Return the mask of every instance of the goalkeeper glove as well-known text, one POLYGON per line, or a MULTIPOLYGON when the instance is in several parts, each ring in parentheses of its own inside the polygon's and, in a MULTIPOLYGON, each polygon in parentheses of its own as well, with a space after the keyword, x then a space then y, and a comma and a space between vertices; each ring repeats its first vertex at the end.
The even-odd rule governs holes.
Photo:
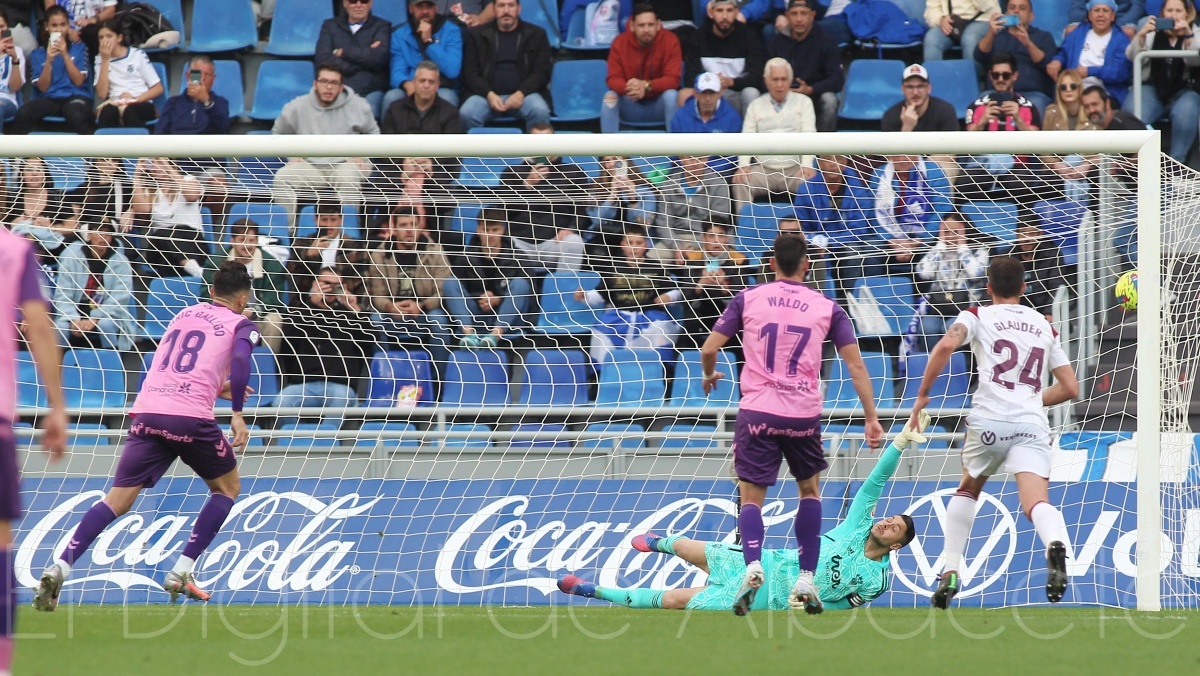
POLYGON ((903 451, 908 447, 910 443, 922 443, 926 441, 926 437, 921 434, 930 422, 930 416, 926 411, 922 410, 918 416, 917 425, 914 429, 911 419, 904 428, 894 439, 892 443, 897 449, 903 451))

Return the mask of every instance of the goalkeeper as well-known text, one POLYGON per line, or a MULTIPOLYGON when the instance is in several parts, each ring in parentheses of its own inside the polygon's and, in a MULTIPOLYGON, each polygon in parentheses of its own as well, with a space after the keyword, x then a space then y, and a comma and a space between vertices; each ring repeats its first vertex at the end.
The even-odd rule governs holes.
MULTIPOLYGON (((876 466, 854 497, 845 520, 824 535, 815 579, 825 609, 850 609, 868 603, 888 590, 890 585, 890 555, 910 543, 915 535, 913 520, 908 515, 900 514, 872 523, 873 510, 886 483, 895 472, 903 451, 910 444, 926 441, 921 433, 929 423, 928 413, 921 412, 918 429, 913 429, 910 422, 883 452, 876 466)), ((669 590, 605 588, 589 583, 574 575, 562 577, 557 586, 564 593, 609 601, 629 607, 710 610, 729 610, 745 575, 745 565, 739 546, 716 542, 701 542, 678 535, 663 537, 645 533, 634 538, 631 545, 639 551, 669 553, 688 561, 709 575, 707 586, 669 590)), ((788 608, 789 593, 799 574, 797 550, 767 549, 762 553, 766 577, 751 609, 783 610, 788 608)))

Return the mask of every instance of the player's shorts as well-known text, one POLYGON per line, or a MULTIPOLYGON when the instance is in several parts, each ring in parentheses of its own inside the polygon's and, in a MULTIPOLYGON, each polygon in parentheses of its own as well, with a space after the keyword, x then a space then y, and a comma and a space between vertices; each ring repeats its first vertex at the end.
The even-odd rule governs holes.
POLYGON ((730 610, 743 581, 746 571, 744 556, 740 547, 716 542, 708 542, 705 546, 705 554, 709 571, 707 586, 693 597, 686 605, 687 610, 730 610))
POLYGON ((113 487, 153 487, 177 458, 183 461, 202 479, 211 481, 236 469, 237 459, 233 448, 215 421, 174 415, 142 413, 134 416, 115 474, 113 487))
POLYGON ((0 520, 14 521, 21 517, 21 504, 19 490, 19 483, 20 477, 15 436, 11 421, 0 418, 0 520))
POLYGON ((786 460, 792 476, 799 480, 806 479, 826 469, 828 464, 824 456, 818 418, 800 419, 743 409, 737 413, 733 450, 735 471, 739 479, 761 486, 772 486, 776 483, 782 461, 786 460))
POLYGON ((1052 450, 1049 432, 1041 426, 1033 423, 1013 422, 970 418, 962 452, 962 465, 972 477, 991 476, 997 473, 1002 467, 1009 473, 1029 472, 1049 479, 1052 462, 1052 450))

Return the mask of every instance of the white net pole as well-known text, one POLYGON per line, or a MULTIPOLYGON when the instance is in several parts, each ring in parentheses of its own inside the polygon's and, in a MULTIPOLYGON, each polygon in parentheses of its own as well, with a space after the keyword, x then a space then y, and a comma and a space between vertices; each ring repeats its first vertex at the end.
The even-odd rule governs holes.
POLYGON ((1163 440, 1161 420, 1163 387, 1167 385, 1162 380, 1161 243, 1162 155, 1157 135, 1138 150, 1138 226, 1139 286, 1137 335, 1139 347, 1137 351, 1137 513, 1138 517, 1136 594, 1138 611, 1157 611, 1161 609, 1162 505, 1160 450, 1163 440))

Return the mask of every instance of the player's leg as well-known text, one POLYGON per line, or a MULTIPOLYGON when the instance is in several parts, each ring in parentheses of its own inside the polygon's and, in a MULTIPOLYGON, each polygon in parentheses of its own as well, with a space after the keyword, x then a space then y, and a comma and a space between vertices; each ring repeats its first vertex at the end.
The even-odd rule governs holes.
POLYGON ((708 572, 708 566, 706 552, 707 543, 703 541, 693 540, 681 535, 662 537, 652 533, 636 535, 631 542, 632 547, 638 551, 645 552, 656 552, 674 555, 708 572))
POLYGON ((972 476, 970 469, 964 467, 963 476, 958 489, 947 504, 944 534, 943 571, 937 588, 931 598, 932 605, 944 610, 960 588, 961 584, 958 572, 961 566, 967 539, 971 531, 976 511, 976 503, 979 495, 988 478, 987 476, 972 476))
POLYGON ((820 532, 822 516, 822 507, 820 497, 820 473, 828 468, 819 431, 819 420, 790 421, 786 424, 795 434, 781 439, 780 446, 792 476, 796 479, 800 497, 798 509, 794 521, 794 533, 798 544, 799 574, 789 596, 789 606, 796 610, 802 609, 809 614, 817 614, 823 611, 818 589, 814 581, 820 553, 820 532))
POLYGON ((1046 590, 1048 600, 1053 603, 1060 601, 1065 593, 1068 583, 1066 568, 1068 534, 1062 514, 1049 500, 1048 487, 1052 453, 1049 437, 1040 429, 1027 429, 1010 451, 1005 467, 1016 476, 1019 498, 1024 513, 1034 525, 1036 531, 1046 550, 1048 572, 1046 590))
POLYGON ((632 608, 664 608, 664 596, 670 592, 666 590, 659 590, 635 588, 625 589, 602 587, 589 582, 575 575, 568 575, 559 579, 558 588, 562 593, 589 598, 596 598, 632 608))
POLYGON ((762 516, 762 507, 768 487, 774 486, 784 457, 778 441, 773 435, 762 434, 769 426, 778 426, 777 416, 745 410, 738 412, 735 428, 734 451, 734 467, 738 481, 741 508, 738 517, 738 525, 742 540, 742 551, 746 570, 733 607, 735 614, 742 615, 748 613, 757 592, 766 579, 761 560, 765 529, 762 516))
POLYGON ((11 522, 5 518, 0 518, 0 674, 6 675, 11 673, 13 646, 12 638, 15 631, 16 609, 16 581, 12 545, 11 522))

